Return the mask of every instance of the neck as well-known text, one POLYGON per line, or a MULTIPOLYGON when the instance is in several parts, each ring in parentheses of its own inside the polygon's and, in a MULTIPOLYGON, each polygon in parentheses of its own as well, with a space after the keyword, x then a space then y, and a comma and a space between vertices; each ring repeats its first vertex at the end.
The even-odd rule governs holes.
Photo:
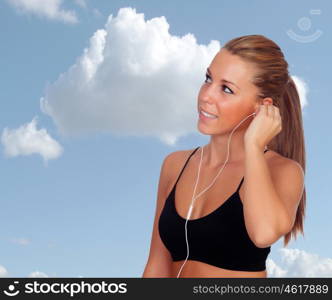
POLYGON ((212 168, 217 167, 221 165, 225 162, 227 158, 228 144, 229 143, 229 149, 228 160, 227 164, 232 164, 243 163, 245 158, 245 153, 244 138, 245 130, 236 130, 229 141, 230 132, 220 135, 212 135, 208 144, 204 146, 203 160, 205 165, 212 168))

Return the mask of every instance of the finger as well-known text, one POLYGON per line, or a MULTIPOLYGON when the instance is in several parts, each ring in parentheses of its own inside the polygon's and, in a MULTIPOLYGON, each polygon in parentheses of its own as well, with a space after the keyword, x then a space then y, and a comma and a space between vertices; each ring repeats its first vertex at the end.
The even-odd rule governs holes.
POLYGON ((275 119, 275 115, 276 117, 275 110, 276 106, 272 104, 270 104, 269 107, 270 110, 269 111, 271 117, 274 122, 275 119))
POLYGON ((280 119, 281 119, 280 113, 280 109, 276 106, 275 111, 276 117, 280 119))
POLYGON ((271 108, 269 102, 266 102, 264 103, 266 107, 266 110, 267 116, 271 116, 271 108))
POLYGON ((266 105, 265 104, 261 104, 260 107, 260 112, 262 115, 266 115, 267 114, 266 109, 266 105))
POLYGON ((280 111, 278 107, 276 107, 276 115, 277 119, 280 124, 282 123, 282 119, 280 113, 280 111))
POLYGON ((267 106, 269 106, 268 103, 269 102, 264 102, 264 108, 266 116, 269 116, 269 107, 267 106))
POLYGON ((267 108, 269 117, 273 118, 272 119, 273 121, 274 117, 274 105, 269 102, 267 104, 267 108))

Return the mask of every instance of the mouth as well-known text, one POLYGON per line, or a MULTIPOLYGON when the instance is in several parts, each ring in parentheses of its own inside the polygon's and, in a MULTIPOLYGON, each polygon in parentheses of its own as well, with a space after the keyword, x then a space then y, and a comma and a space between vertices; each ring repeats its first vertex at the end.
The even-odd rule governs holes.
POLYGON ((211 120, 216 119, 219 117, 216 115, 206 111, 201 108, 199 108, 199 114, 200 118, 202 118, 204 120, 211 120))

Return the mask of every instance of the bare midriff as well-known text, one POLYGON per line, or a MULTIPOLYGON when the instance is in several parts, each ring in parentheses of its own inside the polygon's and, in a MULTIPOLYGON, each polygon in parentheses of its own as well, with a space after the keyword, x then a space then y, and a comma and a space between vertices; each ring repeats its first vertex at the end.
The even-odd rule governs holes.
MULTIPOLYGON (((266 270, 260 271, 241 271, 225 269, 211 265, 198 261, 191 260, 187 260, 181 271, 179 277, 183 277, 194 278, 194 277, 201 278, 206 277, 210 278, 214 277, 221 278, 235 277, 242 278, 250 277, 257 278, 266 278, 267 274, 266 270)), ((177 277, 178 273, 184 262, 184 260, 180 261, 172 261, 172 272, 171 277, 177 277)))

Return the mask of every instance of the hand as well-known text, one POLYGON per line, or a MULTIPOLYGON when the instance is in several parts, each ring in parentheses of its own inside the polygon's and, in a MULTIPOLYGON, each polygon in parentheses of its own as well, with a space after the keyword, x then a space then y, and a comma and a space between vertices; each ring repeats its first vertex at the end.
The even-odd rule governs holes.
POLYGON ((279 112, 279 108, 272 104, 268 104, 265 102, 264 104, 259 106, 259 108, 256 112, 256 114, 248 127, 244 136, 244 140, 245 146, 256 146, 263 150, 273 137, 280 133, 282 129, 282 122, 281 117, 279 112))

